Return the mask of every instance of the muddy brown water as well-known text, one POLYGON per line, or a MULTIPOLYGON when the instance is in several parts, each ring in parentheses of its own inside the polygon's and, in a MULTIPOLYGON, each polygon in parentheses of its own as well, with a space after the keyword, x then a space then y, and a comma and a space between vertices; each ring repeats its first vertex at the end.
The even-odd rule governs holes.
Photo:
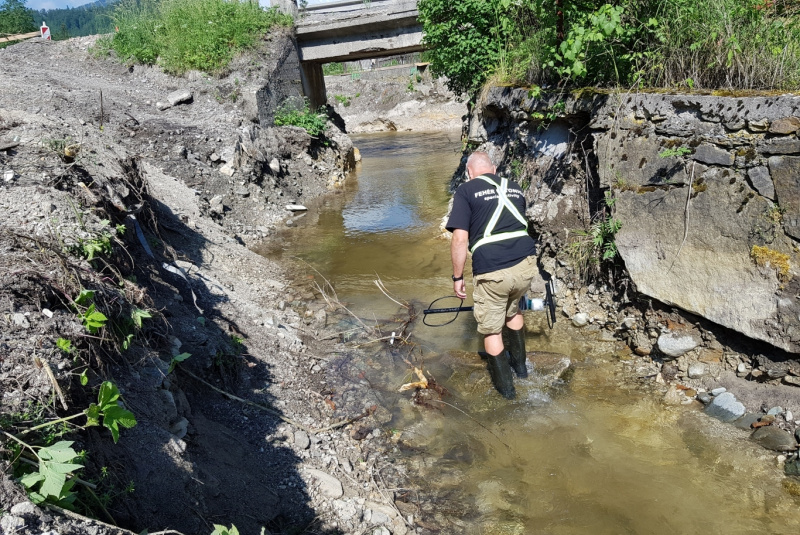
MULTIPOLYGON (((498 534, 711 534, 790 533, 800 528, 800 503, 794 483, 784 478, 773 454, 748 442, 746 432, 708 418, 695 406, 666 407, 656 394, 621 377, 621 361, 637 359, 616 342, 601 339, 597 332, 573 329, 562 317, 551 331, 540 312, 529 312, 526 318, 528 350, 565 354, 572 360, 570 379, 553 383, 536 364, 529 364, 531 378, 517 381, 518 399, 509 403, 494 393, 477 351, 480 347, 471 313, 463 314, 448 326, 433 328, 415 322, 412 332, 417 348, 413 359, 450 391, 446 403, 427 408, 412 404, 409 392, 397 393, 399 386, 412 378, 396 347, 381 345, 370 358, 367 377, 394 416, 383 430, 397 443, 394 453, 406 466, 419 492, 411 499, 437 504, 420 515, 451 532, 498 534)), ((311 203, 309 213, 288 230, 282 248, 268 253, 273 258, 300 258, 334 284, 337 297, 365 322, 384 322, 403 311, 377 289, 373 281, 379 277, 392 295, 422 306, 451 293, 449 245, 438 230, 448 204, 447 182, 460 161, 458 135, 393 133, 354 137, 364 159, 345 191, 311 203)))

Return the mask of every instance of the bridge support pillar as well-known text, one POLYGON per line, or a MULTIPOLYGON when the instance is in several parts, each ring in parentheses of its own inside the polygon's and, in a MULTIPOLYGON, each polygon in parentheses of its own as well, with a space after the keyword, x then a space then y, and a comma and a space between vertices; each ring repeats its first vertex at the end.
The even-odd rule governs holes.
POLYGON ((301 78, 304 94, 308 97, 311 108, 316 109, 327 104, 327 99, 324 76, 321 63, 313 62, 301 62, 301 78))

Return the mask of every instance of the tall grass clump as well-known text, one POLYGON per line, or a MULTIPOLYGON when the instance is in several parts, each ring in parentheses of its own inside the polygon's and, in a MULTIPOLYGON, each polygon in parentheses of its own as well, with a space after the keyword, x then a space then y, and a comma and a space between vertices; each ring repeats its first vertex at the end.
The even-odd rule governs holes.
POLYGON ((235 0, 123 0, 113 13, 117 31, 112 38, 111 47, 122 60, 149 64, 158 64, 167 72, 179 74, 192 69, 212 73, 222 70, 237 53, 252 46, 275 25, 290 25, 293 19, 275 9, 264 10, 255 2, 235 0))
POLYGON ((680 85, 701 88, 768 89, 797 89, 800 85, 800 2, 785 0, 663 0, 649 5, 652 16, 659 21, 652 35, 652 58, 642 63, 643 79, 648 85, 672 87, 680 85))

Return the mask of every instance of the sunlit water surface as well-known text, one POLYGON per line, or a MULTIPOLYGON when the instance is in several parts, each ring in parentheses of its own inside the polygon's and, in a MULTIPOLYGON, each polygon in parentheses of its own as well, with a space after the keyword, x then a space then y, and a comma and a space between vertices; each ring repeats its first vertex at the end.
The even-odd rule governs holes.
MULTIPOLYGON (((369 382, 381 390, 385 404, 396 409, 389 429, 404 451, 404 459, 423 494, 439 502, 433 519, 451 533, 522 534, 786 534, 800 530, 800 506, 771 454, 747 442, 745 432, 707 418, 694 407, 665 407, 656 396, 623 382, 619 375, 619 359, 635 359, 619 345, 570 327, 562 318, 551 331, 539 313, 533 312, 526 317, 528 350, 559 352, 572 358, 574 372, 566 383, 550 386, 530 364, 531 378, 517 381, 518 399, 508 403, 494 392, 477 351, 481 347, 469 312, 443 328, 413 324, 414 341, 419 344, 425 369, 450 391, 445 404, 429 408, 412 405, 409 392, 397 393, 397 387, 410 379, 408 366, 393 351, 379 351, 371 357, 369 382)), ((456 134, 391 134, 354 137, 364 159, 345 191, 310 203, 308 215, 298 220, 279 247, 266 252, 271 258, 300 258, 334 284, 337 297, 365 321, 379 322, 403 312, 373 284, 379 277, 392 295, 421 306, 451 292, 449 242, 441 238, 440 225, 448 204, 447 182, 458 164, 460 143, 456 134)))

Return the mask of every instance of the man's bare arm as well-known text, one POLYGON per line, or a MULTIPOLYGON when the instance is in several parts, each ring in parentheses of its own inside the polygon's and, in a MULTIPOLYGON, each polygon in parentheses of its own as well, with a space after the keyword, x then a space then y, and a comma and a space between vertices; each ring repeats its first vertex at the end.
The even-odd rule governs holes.
MULTIPOLYGON (((454 229, 451 244, 451 258, 453 269, 453 276, 458 277, 463 276, 467 256, 468 244, 468 231, 461 229, 454 229)), ((463 279, 454 282, 454 291, 457 296, 462 299, 466 298, 465 283, 463 279)))

